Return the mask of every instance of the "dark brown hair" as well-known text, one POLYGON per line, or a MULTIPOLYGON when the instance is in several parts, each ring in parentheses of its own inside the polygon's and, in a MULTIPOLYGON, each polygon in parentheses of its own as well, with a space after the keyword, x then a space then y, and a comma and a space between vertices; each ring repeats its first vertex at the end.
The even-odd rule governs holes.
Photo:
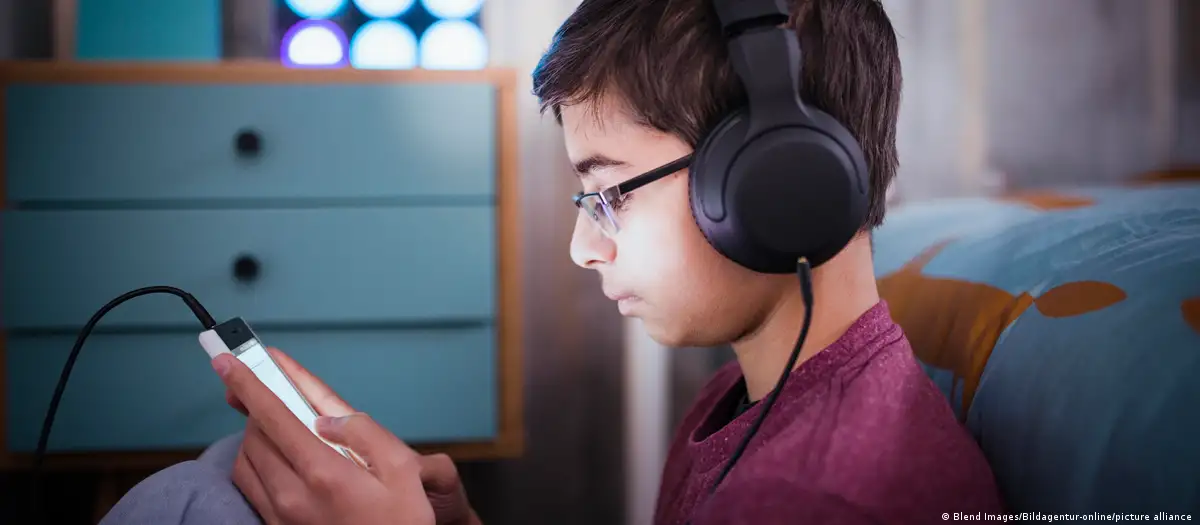
MULTIPOLYGON (((561 124, 561 106, 597 101, 611 93, 640 124, 675 135, 695 148, 706 132, 728 112, 745 102, 745 92, 728 63, 727 51, 713 7, 708 0, 584 0, 556 33, 552 45, 533 73, 533 87, 543 112, 550 109, 561 124)), ((826 111, 846 125, 862 146, 870 172, 872 196, 864 230, 882 224, 886 191, 897 170, 896 126, 901 90, 901 72, 895 32, 879 0, 790 0, 790 26, 797 30, 803 54, 801 93, 806 102, 826 111)))

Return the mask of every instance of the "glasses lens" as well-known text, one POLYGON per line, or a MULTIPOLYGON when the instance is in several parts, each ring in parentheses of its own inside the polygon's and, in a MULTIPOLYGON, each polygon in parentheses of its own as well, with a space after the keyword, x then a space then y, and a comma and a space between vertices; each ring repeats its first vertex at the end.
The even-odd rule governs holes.
POLYGON ((605 233, 610 235, 615 234, 617 230, 616 225, 607 207, 598 195, 589 195, 582 197, 579 201, 579 206, 605 233))

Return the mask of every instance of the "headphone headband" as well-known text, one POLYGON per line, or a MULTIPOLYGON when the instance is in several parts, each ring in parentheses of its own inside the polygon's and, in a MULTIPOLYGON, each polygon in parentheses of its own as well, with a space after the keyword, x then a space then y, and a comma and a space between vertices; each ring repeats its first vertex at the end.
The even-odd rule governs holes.
POLYGON ((731 66, 742 81, 747 95, 750 123, 749 136, 755 136, 771 128, 785 125, 809 117, 799 96, 802 57, 798 39, 794 31, 783 26, 789 18, 783 0, 716 0, 717 10, 727 44, 731 66))
POLYGON ((782 16, 785 20, 789 17, 785 0, 714 0, 714 6, 724 31, 728 34, 738 26, 742 26, 759 19, 776 19, 782 16))

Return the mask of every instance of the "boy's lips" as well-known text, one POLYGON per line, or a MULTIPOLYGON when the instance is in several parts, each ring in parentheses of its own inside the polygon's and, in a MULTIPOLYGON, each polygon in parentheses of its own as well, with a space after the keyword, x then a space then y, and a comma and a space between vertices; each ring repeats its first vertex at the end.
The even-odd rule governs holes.
POLYGON ((629 292, 609 292, 605 291, 605 296, 611 300, 619 302, 627 299, 636 298, 637 296, 629 292))
POLYGON ((631 310, 635 305, 640 303, 641 299, 635 294, 628 292, 605 292, 606 297, 616 302, 618 307, 619 312, 623 315, 629 315, 631 310))

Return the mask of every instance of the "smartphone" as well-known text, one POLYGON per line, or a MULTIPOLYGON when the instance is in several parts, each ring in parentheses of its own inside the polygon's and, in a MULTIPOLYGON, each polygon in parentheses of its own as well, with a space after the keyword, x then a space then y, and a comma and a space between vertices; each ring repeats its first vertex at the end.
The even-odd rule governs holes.
POLYGON ((319 415, 268 353, 266 347, 243 319, 235 317, 201 333, 198 340, 211 359, 221 354, 230 353, 249 367, 262 383, 279 398, 300 421, 327 444, 340 454, 362 465, 356 455, 346 448, 324 439, 316 431, 316 421, 319 415))

